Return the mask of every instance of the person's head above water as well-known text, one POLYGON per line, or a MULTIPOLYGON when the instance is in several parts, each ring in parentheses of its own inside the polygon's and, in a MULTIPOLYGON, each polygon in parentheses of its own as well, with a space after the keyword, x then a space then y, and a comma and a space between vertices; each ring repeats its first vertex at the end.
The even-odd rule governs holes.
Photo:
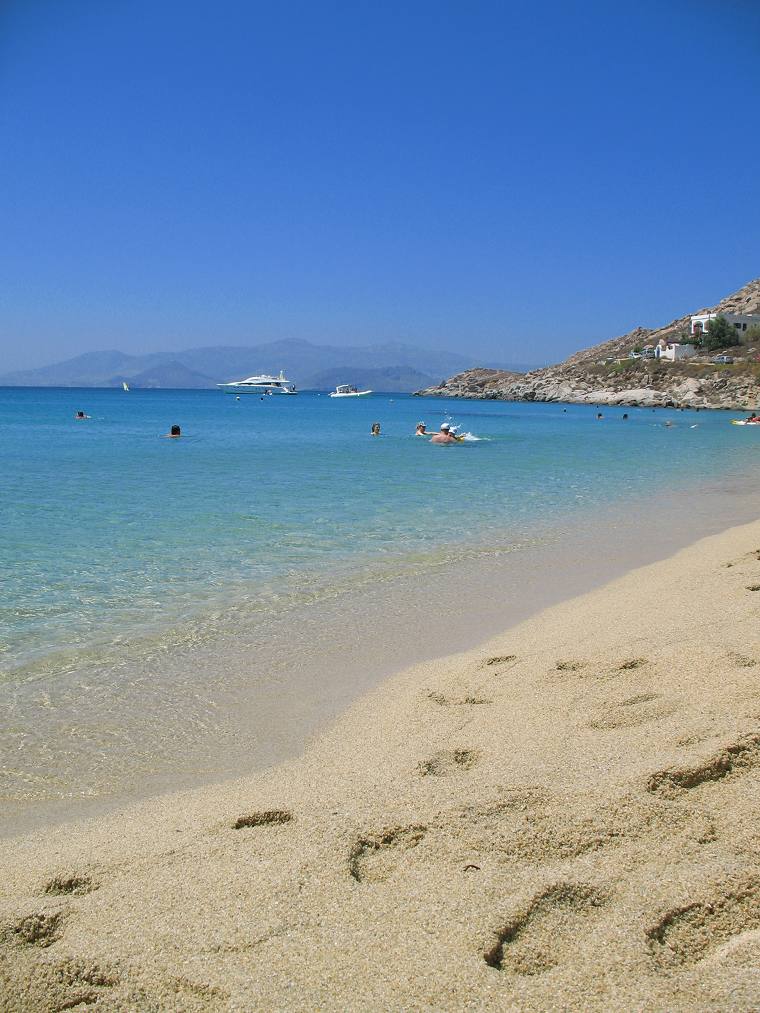
POLYGON ((449 423, 443 422, 440 427, 440 431, 444 432, 448 432, 452 429, 449 423))
POLYGON ((171 427, 169 436, 174 437, 181 437, 181 429, 179 425, 175 424, 171 426, 171 427))

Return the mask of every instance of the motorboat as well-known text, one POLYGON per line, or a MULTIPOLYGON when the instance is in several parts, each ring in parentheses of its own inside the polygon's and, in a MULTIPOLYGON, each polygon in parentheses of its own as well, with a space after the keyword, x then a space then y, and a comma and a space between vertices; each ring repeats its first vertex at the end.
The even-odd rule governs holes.
POLYGON ((367 390, 359 391, 355 385, 346 384, 336 386, 335 391, 330 392, 329 396, 334 398, 341 397, 359 397, 369 395, 373 393, 371 390, 367 390))
POLYGON ((256 393, 264 395, 272 395, 276 394, 295 395, 297 391, 295 385, 289 381, 281 370, 278 377, 266 374, 256 375, 240 380, 216 384, 223 392, 232 393, 256 393))

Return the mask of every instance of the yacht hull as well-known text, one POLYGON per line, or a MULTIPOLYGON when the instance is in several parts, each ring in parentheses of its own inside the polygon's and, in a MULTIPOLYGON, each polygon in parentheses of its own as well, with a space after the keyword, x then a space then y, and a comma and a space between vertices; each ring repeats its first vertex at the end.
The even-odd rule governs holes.
POLYGON ((296 395, 298 391, 279 388, 272 388, 263 386, 257 387, 250 385, 235 386, 233 385, 218 385, 222 392, 227 393, 241 394, 243 393, 264 395, 262 394, 281 395, 296 395))

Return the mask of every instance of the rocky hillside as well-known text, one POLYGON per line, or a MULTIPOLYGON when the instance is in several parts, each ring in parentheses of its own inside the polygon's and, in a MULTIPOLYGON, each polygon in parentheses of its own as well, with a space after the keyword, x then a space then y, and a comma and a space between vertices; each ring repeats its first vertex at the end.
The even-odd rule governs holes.
MULTIPOLYGON (((457 374, 440 385, 418 391, 420 395, 490 399, 579 403, 744 409, 760 406, 760 347, 734 349, 737 361, 733 365, 715 366, 708 356, 676 363, 627 358, 629 352, 640 346, 657 343, 660 339, 677 340, 690 326, 690 313, 658 329, 637 328, 627 334, 575 353, 563 363, 523 374, 490 369, 474 369, 457 374)), ((726 312, 760 314, 760 279, 756 279, 716 305, 692 312, 726 312)))

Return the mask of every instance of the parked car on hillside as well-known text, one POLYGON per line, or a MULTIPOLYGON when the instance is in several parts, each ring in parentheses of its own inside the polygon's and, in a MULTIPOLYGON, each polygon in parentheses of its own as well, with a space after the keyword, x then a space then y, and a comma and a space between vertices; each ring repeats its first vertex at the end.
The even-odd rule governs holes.
POLYGON ((724 355, 716 355, 712 360, 713 363, 720 364, 734 364, 734 359, 732 356, 724 355))

